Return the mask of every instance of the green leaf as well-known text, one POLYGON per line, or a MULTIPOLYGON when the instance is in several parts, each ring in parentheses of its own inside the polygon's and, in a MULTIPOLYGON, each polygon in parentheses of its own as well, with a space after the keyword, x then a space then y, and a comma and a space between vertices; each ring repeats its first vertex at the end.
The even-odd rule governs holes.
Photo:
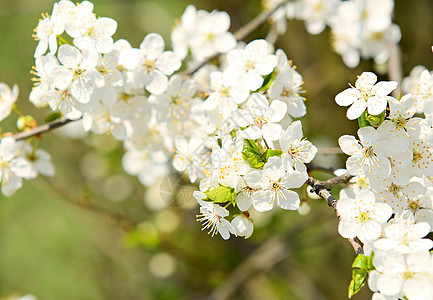
POLYGON ((397 98, 399 102, 401 100, 402 96, 402 95, 401 91, 400 91, 397 98))
POLYGON ((378 115, 369 115, 368 113, 366 118, 367 120, 371 125, 372 126, 376 128, 380 126, 380 124, 384 121, 385 117, 385 111, 378 115))
POLYGON ((275 156, 281 157, 282 153, 283 153, 282 150, 278 149, 277 150, 270 149, 266 150, 266 151, 263 156, 264 157, 264 161, 267 162, 270 157, 275 156))
POLYGON ((368 268, 368 263, 369 257, 363 254, 358 254, 354 261, 352 265, 352 268, 358 268, 367 270, 368 268))
POLYGON ((367 117, 367 112, 364 112, 358 119, 359 128, 361 128, 370 126, 372 125, 368 122, 367 117))
POLYGON ((62 117, 63 115, 59 112, 55 112, 51 114, 44 120, 44 123, 49 123, 54 121, 62 117))
POLYGON ((254 92, 256 92, 265 91, 269 89, 270 86, 274 80, 276 76, 275 72, 272 72, 272 73, 263 77, 264 79, 262 86, 254 92))
POLYGON ((255 153, 256 154, 260 156, 262 153, 262 152, 258 144, 253 140, 244 139, 244 150, 255 153))
POLYGON ((375 270, 375 268, 373 264, 373 262, 374 252, 372 252, 370 256, 368 258, 367 269, 368 271, 375 270))
POLYGON ((263 168, 264 163, 260 155, 250 151, 246 150, 245 149, 242 153, 243 158, 252 168, 259 169, 263 168))
POLYGON ((234 194, 234 189, 226 186, 220 186, 212 190, 205 192, 206 195, 212 202, 217 203, 233 202, 235 193, 234 194))
POLYGON ((367 281, 367 271, 363 269, 354 269, 352 273, 352 279, 349 286, 348 291, 348 296, 350 299, 353 295, 357 294, 367 281))

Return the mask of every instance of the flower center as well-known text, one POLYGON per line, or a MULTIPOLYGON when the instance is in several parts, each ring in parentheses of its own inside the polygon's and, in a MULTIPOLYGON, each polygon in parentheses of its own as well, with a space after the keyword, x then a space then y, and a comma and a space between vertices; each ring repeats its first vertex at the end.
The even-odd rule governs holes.
POLYGON ((230 89, 226 87, 224 87, 219 90, 221 91, 219 91, 221 96, 224 97, 229 97, 229 95, 230 89))
POLYGON ((356 184, 361 188, 368 187, 369 185, 368 181, 366 177, 359 177, 357 180, 356 184))
POLYGON ((420 210, 421 207, 420 206, 418 201, 414 200, 412 200, 411 202, 410 200, 408 207, 410 211, 411 209, 412 213, 415 213, 420 210))
POLYGON ((370 147, 363 147, 363 153, 365 157, 370 157, 374 156, 374 151, 373 146, 368 146, 370 147))
POLYGON ((78 78, 79 77, 84 74, 85 70, 83 69, 78 68, 74 70, 73 79, 74 80, 78 78))
POLYGON ((88 28, 85 34, 86 35, 90 37, 94 37, 95 35, 95 31, 94 27, 89 27, 91 28, 88 28))
POLYGON ((208 33, 206 36, 206 40, 207 42, 211 42, 215 40, 215 35, 212 33, 208 33))
POLYGON ((246 71, 248 71, 252 69, 254 69, 254 63, 250 61, 247 61, 245 68, 246 68, 246 71))
POLYGON ((357 218, 361 224, 364 224, 369 221, 373 219, 370 216, 369 212, 360 212, 358 216, 357 217, 357 218))
POLYGON ((255 116, 254 119, 254 124, 260 128, 264 127, 262 126, 268 123, 268 119, 262 116, 255 116))
POLYGON ((415 150, 414 148, 413 153, 413 157, 412 161, 413 163, 417 163, 422 160, 423 156, 421 155, 424 153, 417 151, 419 150, 415 150))
POLYGON ((144 67, 147 72, 149 72, 153 71, 156 67, 155 62, 147 59, 145 59, 144 67))
POLYGON ((397 116, 397 118, 392 120, 394 123, 396 128, 401 129, 407 130, 405 129, 407 129, 406 125, 406 121, 400 114, 398 118, 397 116))
POLYGON ((394 184, 395 183, 390 183, 392 184, 388 187, 388 191, 393 194, 393 195, 397 197, 399 196, 399 192, 402 190, 402 186, 394 184))

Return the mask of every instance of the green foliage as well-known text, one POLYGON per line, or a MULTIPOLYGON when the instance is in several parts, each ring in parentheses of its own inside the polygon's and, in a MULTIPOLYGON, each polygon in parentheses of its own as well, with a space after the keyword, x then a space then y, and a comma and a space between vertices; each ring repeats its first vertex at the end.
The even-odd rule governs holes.
POLYGON ((348 296, 350 299, 353 295, 357 294, 367 281, 367 276, 370 271, 375 269, 372 262, 374 254, 373 252, 370 257, 363 254, 358 254, 354 261, 352 265, 353 270, 352 273, 352 279, 349 285, 348 290, 348 296))
POLYGON ((281 156, 283 153, 283 151, 279 149, 275 150, 271 149, 270 149, 266 150, 266 151, 263 156, 265 162, 267 162, 270 157, 275 156, 281 157, 281 156))
POLYGON ((254 141, 245 139, 244 150, 243 148, 242 155, 244 160, 253 168, 258 169, 262 169, 265 162, 264 161, 262 156, 263 154, 261 147, 254 141))
POLYGON ((384 121, 385 117, 385 111, 378 115, 370 115, 366 110, 358 119, 359 128, 368 127, 366 126, 371 126, 375 128, 379 127, 382 122, 384 121))
POLYGON ((354 295, 359 292, 362 287, 364 286, 367 281, 367 271, 363 269, 354 269, 352 273, 352 279, 349 286, 348 291, 348 297, 350 298, 354 295))
POLYGON ((262 86, 263 87, 261 87, 254 92, 267 91, 274 80, 276 76, 276 74, 277 73, 273 72, 271 74, 264 76, 263 75, 264 80, 262 86))
POLYGON ((242 155, 245 161, 253 168, 258 169, 262 169, 264 165, 270 157, 275 156, 281 157, 283 152, 279 149, 273 150, 275 149, 269 149, 265 150, 255 141, 246 139, 242 155))
POLYGON ((234 203, 236 196, 234 189, 226 186, 220 186, 212 190, 205 192, 205 193, 209 200, 210 200, 215 203, 221 203, 230 202, 234 203))
POLYGON ((54 112, 49 115, 48 115, 44 121, 44 123, 49 123, 54 121, 57 120, 63 116, 60 112, 54 112))

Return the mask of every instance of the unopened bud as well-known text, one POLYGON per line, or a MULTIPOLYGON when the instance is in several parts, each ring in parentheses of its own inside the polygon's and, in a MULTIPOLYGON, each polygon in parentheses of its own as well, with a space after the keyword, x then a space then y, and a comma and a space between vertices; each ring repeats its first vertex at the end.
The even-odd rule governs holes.
POLYGON ((27 116, 22 116, 18 118, 16 125, 18 130, 20 131, 24 131, 28 129, 31 129, 37 126, 36 120, 30 115, 25 115, 27 116))

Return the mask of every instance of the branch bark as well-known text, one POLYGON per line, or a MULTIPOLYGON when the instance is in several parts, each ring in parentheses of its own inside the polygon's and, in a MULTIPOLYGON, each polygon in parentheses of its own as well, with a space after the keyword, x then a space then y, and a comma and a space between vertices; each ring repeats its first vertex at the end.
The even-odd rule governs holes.
POLYGON ((61 120, 46 124, 38 126, 32 129, 21 132, 15 133, 5 134, 5 136, 11 136, 16 140, 21 140, 29 138, 34 136, 38 136, 44 133, 63 126, 72 122, 76 121, 78 120, 62 119, 61 120))
MULTIPOLYGON (((330 191, 335 185, 340 184, 346 184, 353 176, 347 173, 346 174, 332 178, 326 181, 320 181, 311 177, 308 177, 307 184, 311 186, 313 191, 314 192, 321 197, 326 200, 327 204, 334 209, 338 219, 341 220, 341 216, 338 213, 336 208, 337 200, 331 195, 330 191)), ((363 254, 363 249, 361 245, 353 238, 349 238, 348 241, 353 248, 356 254, 363 254)))

